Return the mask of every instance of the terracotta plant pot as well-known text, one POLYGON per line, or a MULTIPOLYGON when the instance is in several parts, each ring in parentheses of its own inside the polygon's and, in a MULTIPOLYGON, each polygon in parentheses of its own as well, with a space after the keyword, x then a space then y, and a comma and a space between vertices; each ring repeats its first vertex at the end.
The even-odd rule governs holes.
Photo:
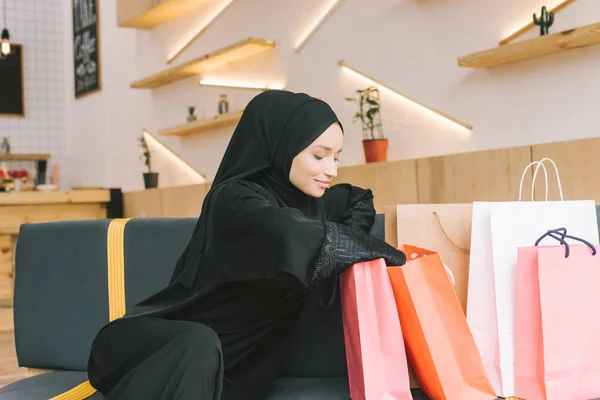
POLYGON ((387 152, 389 143, 387 139, 374 139, 372 140, 363 140, 363 144, 366 162, 369 163, 387 161, 387 152))
POLYGON ((143 173, 144 183, 146 189, 155 188, 159 187, 158 186, 158 173, 154 172, 150 173, 143 173))

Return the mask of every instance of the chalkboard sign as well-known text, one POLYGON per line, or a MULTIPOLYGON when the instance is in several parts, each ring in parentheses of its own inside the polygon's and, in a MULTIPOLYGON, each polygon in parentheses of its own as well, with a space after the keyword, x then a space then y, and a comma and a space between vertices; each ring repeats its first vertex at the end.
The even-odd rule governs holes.
POLYGON ((79 97, 101 89, 100 49, 99 36, 99 16, 97 4, 97 0, 72 0, 73 22, 73 46, 75 90, 75 98, 79 97))
POLYGON ((0 116, 6 115, 15 116, 24 116, 25 112, 24 110, 23 65, 23 49, 21 44, 11 43, 11 50, 10 54, 6 56, 0 55, 0 116))

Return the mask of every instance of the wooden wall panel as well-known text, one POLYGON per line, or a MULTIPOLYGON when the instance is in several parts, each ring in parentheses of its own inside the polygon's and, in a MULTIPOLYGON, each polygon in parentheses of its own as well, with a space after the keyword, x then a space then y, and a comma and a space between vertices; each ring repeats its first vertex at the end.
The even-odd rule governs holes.
MULTIPOLYGON (((375 205, 378 212, 386 212, 386 206, 401 204, 427 204, 470 203, 474 201, 516 201, 519 197, 519 185, 524 168, 534 160, 549 157, 556 161, 559 168, 565 199, 593 199, 600 203, 600 187, 595 176, 600 169, 600 138, 589 139, 468 153, 429 158, 366 164, 339 168, 334 184, 347 183, 372 190, 375 197, 375 205)), ((144 215, 150 217, 198 217, 203 199, 211 186, 207 184, 146 190, 124 193, 125 216, 138 217, 144 215)), ((528 201, 531 197, 531 180, 534 169, 529 169, 523 187, 523 200, 528 201)), ((559 199, 552 167, 549 162, 550 199, 559 199)), ((536 188, 536 200, 542 200, 544 196, 543 177, 539 176, 536 188)))
POLYGON ((338 175, 334 180, 334 184, 341 183, 350 183, 359 187, 371 189, 374 195, 374 201, 376 210, 381 213, 385 212, 385 205, 404 204, 413 204, 418 202, 417 191, 417 185, 416 164, 415 160, 404 160, 398 161, 378 163, 374 163, 338 168, 338 175))
MULTIPOLYGON (((587 139, 537 145, 532 146, 532 159, 537 161, 546 157, 552 159, 558 167, 563 194, 565 200, 594 200, 600 204, 600 186, 599 182, 600 164, 600 138, 587 139)), ((553 165, 549 162, 544 163, 548 171, 549 200, 560 200, 557 182, 553 165)), ((536 179, 535 194, 535 200, 543 200, 545 196, 545 187, 543 174, 539 174, 536 179)), ((530 192, 526 195, 531 198, 530 192)))
POLYGON ((127 192, 123 193, 124 216, 129 218, 148 217, 162 217, 162 198, 160 189, 148 189, 143 191, 127 192))
POLYGON ((530 146, 507 149, 484 151, 421 159, 417 159, 418 203, 467 203, 475 201, 499 201, 518 200, 519 187, 522 171, 531 161, 531 155, 530 146))
POLYGON ((175 187, 164 188, 160 190, 162 201, 162 216, 175 218, 180 217, 199 217, 201 210, 203 201, 210 187, 210 184, 202 184, 198 185, 190 185, 175 187))

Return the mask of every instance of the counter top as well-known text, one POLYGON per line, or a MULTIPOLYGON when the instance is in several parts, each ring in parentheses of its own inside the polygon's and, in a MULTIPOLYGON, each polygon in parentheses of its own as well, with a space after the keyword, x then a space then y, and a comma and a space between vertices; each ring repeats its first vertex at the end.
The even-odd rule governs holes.
POLYGON ((107 189, 86 189, 84 190, 58 191, 50 191, 46 192, 40 191, 32 191, 14 192, 0 193, 0 206, 15 205, 55 204, 72 204, 95 203, 104 203, 110 201, 110 191, 107 189))

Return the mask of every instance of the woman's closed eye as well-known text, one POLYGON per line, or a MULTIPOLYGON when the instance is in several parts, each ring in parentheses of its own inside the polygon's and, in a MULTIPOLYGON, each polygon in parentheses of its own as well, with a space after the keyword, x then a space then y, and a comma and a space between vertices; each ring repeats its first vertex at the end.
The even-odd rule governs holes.
MULTIPOLYGON (((323 156, 322 156, 314 154, 315 159, 320 160, 321 160, 325 157, 323 156)), ((337 162, 339 161, 339 156, 335 156, 337 157, 334 157, 334 161, 337 162)))

